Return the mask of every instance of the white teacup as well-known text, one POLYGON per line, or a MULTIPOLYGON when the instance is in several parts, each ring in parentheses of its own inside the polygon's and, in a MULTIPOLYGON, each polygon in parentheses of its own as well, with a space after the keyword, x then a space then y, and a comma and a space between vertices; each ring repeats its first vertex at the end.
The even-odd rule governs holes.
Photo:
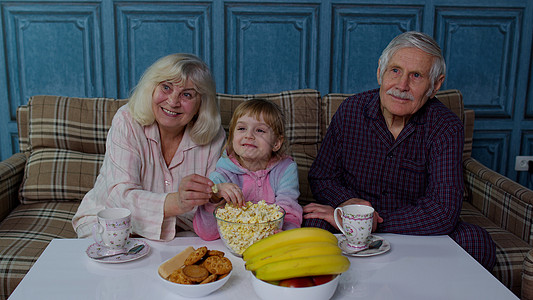
POLYGON ((373 218, 374 208, 366 205, 347 205, 342 207, 337 207, 334 211, 334 219, 341 232, 343 233, 347 240, 354 250, 363 250, 367 248, 370 239, 373 222, 373 218))
POLYGON ((131 211, 125 208, 106 208, 97 213, 98 222, 93 227, 92 231, 94 240, 101 246, 113 251, 123 250, 129 238, 131 231, 131 211))

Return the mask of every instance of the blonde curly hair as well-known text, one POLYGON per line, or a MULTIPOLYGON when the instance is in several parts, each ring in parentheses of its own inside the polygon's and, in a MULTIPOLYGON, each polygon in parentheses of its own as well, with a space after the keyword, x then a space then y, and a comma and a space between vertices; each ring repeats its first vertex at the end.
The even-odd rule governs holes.
POLYGON ((152 125, 155 121, 155 116, 152 107, 152 96, 159 83, 166 81, 174 82, 190 80, 201 97, 201 102, 199 111, 196 117, 192 121, 191 138, 196 144, 203 145, 210 143, 220 130, 221 126, 221 120, 219 107, 216 98, 216 89, 215 82, 208 67, 201 59, 194 55, 182 53, 176 53, 160 58, 145 71, 140 80, 134 89, 129 100, 129 108, 133 118, 143 126, 152 125))

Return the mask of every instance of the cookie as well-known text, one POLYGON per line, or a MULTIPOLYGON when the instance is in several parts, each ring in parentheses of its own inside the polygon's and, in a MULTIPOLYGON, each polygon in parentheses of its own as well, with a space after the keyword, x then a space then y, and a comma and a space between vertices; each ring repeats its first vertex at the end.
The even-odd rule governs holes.
POLYGON ((207 255, 208 256, 217 256, 222 257, 226 254, 222 251, 216 250, 208 250, 207 255))
POLYGON ((210 275, 207 269, 202 266, 196 265, 188 265, 183 268, 182 272, 185 277, 191 281, 196 283, 201 282, 207 278, 210 275))
POLYGON ((201 282, 200 283, 200 284, 204 284, 208 283, 213 282, 217 279, 217 275, 216 274, 212 274, 210 275, 205 279, 201 282))
POLYGON ((166 262, 159 268, 159 272, 162 277, 166 278, 170 281, 181 284, 203 284, 213 282, 221 279, 227 276, 232 269, 232 264, 223 251, 215 250, 210 250, 205 246, 196 249, 189 247, 170 260, 173 263, 166 262), (169 276, 163 276, 164 271, 168 271, 169 276), (172 272, 168 269, 172 268, 178 268, 172 272), (180 261, 183 263, 178 267, 180 261))
POLYGON ((220 275, 228 273, 232 270, 232 263, 227 257, 211 256, 205 260, 204 264, 203 264, 208 271, 212 274, 220 275))
POLYGON ((188 256, 184 263, 185 266, 192 265, 199 261, 204 257, 208 250, 206 246, 204 246, 197 249, 188 256))
POLYGON ((169 281, 174 282, 180 284, 186 284, 190 285, 194 283, 192 281, 185 277, 182 271, 182 268, 180 268, 171 273, 168 279, 169 281))

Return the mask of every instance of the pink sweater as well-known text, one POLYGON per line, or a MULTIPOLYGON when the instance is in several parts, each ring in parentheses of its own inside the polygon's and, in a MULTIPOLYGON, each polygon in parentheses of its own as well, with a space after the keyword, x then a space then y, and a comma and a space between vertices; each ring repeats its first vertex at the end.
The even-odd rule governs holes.
MULTIPOLYGON (((299 188, 297 166, 291 157, 286 157, 271 164, 266 169, 253 172, 241 167, 237 160, 224 154, 217 163, 215 172, 211 173, 209 176, 214 183, 229 182, 235 183, 241 187, 246 201, 250 201, 254 203, 264 200, 270 204, 274 203, 282 207, 286 212, 283 229, 285 230, 300 227, 302 222, 302 214, 303 210, 298 202, 299 192, 299 188)), ((216 205, 211 203, 198 207, 193 222, 195 232, 204 240, 214 240, 220 237, 217 229, 216 220, 213 214, 216 205)))

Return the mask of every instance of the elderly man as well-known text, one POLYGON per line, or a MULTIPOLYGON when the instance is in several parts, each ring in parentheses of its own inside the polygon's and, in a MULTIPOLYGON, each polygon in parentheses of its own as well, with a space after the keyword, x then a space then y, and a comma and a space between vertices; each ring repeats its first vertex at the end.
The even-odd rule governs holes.
POLYGON ((481 227, 459 221, 463 192, 462 156, 464 140, 464 130, 459 118, 434 97, 445 79, 445 63, 440 48, 432 38, 420 32, 406 32, 394 38, 382 53, 377 71, 377 77, 380 88, 351 96, 342 103, 332 120, 317 157, 309 171, 309 181, 317 203, 304 206, 304 226, 322 227, 332 231, 338 229, 333 219, 333 211, 335 207, 351 204, 365 204, 375 208, 373 231, 417 235, 448 235, 453 239, 486 268, 491 271, 495 263, 495 246, 489 234, 481 227))

